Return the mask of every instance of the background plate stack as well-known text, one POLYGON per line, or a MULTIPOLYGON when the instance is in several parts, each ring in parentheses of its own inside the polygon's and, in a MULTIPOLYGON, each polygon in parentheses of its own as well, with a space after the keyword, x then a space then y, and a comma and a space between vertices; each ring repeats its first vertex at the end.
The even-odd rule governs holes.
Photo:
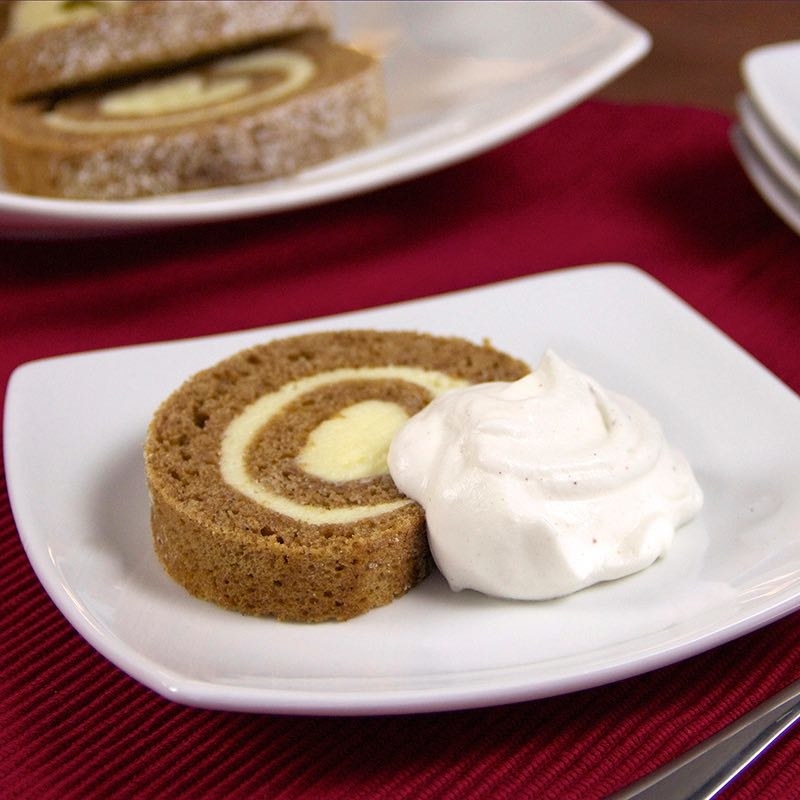
POLYGON ((746 89, 737 99, 738 122, 732 127, 731 136, 733 145, 748 175, 766 202, 795 230, 800 234, 800 81, 796 80, 800 72, 800 40, 760 47, 748 53, 742 61, 742 75, 746 89))

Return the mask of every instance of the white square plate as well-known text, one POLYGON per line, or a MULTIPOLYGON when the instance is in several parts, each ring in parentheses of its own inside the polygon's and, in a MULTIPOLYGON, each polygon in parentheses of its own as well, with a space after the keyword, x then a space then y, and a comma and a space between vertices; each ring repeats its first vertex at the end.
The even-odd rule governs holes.
POLYGON ((141 227, 214 220, 275 212, 349 196, 435 170, 489 149, 547 121, 593 93, 640 59, 650 47, 649 34, 607 6, 593 2, 336 2, 335 37, 378 53, 383 59, 390 127, 378 144, 283 180, 128 201, 98 202, 33 197, 0 190, 0 233, 31 236, 96 234, 141 227))
POLYGON ((555 272, 393 306, 247 332, 67 356, 25 364, 12 374, 7 397, 5 436, 8 488, 21 537, 34 569, 51 598, 85 639, 117 666, 167 698, 196 706, 278 713, 365 714, 465 708, 543 697, 616 680, 676 661, 754 629, 800 606, 800 403, 797 396, 715 328, 645 274, 628 266, 603 265, 555 272), (634 397, 661 420, 669 439, 689 456, 707 498, 701 517, 679 531, 670 554, 646 571, 548 603, 501 601, 470 592, 452 593, 437 574, 395 602, 345 623, 298 625, 242 616, 193 598, 164 574, 151 547, 141 448, 149 418, 162 399, 192 373, 248 345, 297 332, 345 327, 417 329, 480 340, 488 335, 496 345, 535 364, 548 346, 610 387, 634 397))

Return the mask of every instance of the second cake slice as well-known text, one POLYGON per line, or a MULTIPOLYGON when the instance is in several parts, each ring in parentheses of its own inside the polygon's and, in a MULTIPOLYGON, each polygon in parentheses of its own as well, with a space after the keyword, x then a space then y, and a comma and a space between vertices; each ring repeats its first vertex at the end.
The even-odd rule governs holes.
POLYGON ((373 142, 385 128, 386 110, 380 64, 369 55, 331 41, 324 33, 307 33, 247 52, 216 58, 184 69, 101 90, 67 95, 55 100, 34 100, 4 107, 0 120, 0 145, 7 188, 28 194, 83 199, 122 199, 280 178, 373 142))

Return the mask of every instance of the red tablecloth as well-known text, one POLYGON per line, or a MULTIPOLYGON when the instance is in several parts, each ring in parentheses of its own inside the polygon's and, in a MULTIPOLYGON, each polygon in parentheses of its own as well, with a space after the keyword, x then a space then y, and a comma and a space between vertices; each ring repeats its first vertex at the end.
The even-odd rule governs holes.
MULTIPOLYGON (((797 392, 800 388, 800 239, 775 217, 749 185, 728 144, 729 119, 717 113, 674 107, 627 107, 591 101, 508 145, 444 171, 351 200, 270 217, 132 236, 53 242, 0 242, 0 387, 14 366, 33 358, 94 348, 240 329, 380 304, 572 265, 609 261, 633 262, 662 281, 739 342, 797 392)), ((4 489, 0 498, 0 798, 185 797, 356 798, 600 798, 676 756, 800 676, 800 613, 685 662, 609 686, 512 706, 402 717, 310 718, 215 712, 174 705, 134 682, 91 649, 59 614, 35 578, 22 551, 4 489)), ((725 794, 737 798, 800 798, 800 735, 783 740, 725 794)))

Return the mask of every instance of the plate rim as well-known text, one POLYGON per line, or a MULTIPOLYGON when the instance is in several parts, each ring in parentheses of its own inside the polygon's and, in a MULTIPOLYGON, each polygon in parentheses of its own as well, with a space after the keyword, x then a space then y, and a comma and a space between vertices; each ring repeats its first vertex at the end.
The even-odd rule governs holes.
POLYGON ((744 127, 739 123, 735 123, 730 130, 729 136, 731 144, 745 173, 761 198, 780 219, 796 233, 800 235, 800 201, 783 182, 750 139, 744 127))
POLYGON ((745 91, 736 97, 736 106, 739 118, 738 123, 749 141, 760 157, 779 181, 794 196, 800 199, 800 162, 771 128, 768 120, 764 119, 752 98, 745 91))
POLYGON ((763 71, 765 63, 771 68, 773 59, 779 58, 787 52, 791 52, 800 67, 800 40, 791 40, 762 45, 746 53, 742 58, 740 68, 741 75, 750 99, 758 112, 779 141, 795 159, 800 159, 800 116, 797 120, 797 124, 791 125, 791 114, 787 114, 784 104, 775 102, 774 96, 765 85, 763 71))

